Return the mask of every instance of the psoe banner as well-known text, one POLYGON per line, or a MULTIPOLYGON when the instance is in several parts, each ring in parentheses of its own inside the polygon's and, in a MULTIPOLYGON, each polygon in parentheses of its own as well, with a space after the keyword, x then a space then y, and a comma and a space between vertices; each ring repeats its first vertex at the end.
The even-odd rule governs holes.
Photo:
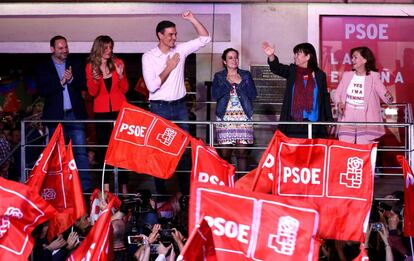
POLYGON ((276 158, 275 162, 274 193, 278 198, 293 198, 315 203, 320 214, 319 236, 325 239, 350 240, 363 242, 372 202, 373 190, 373 176, 376 159, 377 144, 352 144, 330 139, 312 139, 288 138, 277 130, 275 152, 276 158))
POLYGON ((336 88, 341 78, 341 74, 352 69, 351 57, 349 53, 352 48, 360 46, 367 46, 372 50, 376 58, 376 62, 380 73, 382 82, 391 92, 399 103, 414 103, 414 73, 414 36, 413 32, 414 24, 414 18, 410 17, 392 17, 370 16, 321 16, 320 31, 320 36, 322 64, 322 69, 327 73, 328 79, 328 86, 332 89, 336 88))
POLYGON ((204 216, 212 231, 217 260, 317 260, 320 245, 316 237, 318 229, 319 215, 313 204, 291 199, 281 199, 276 201, 274 196, 260 193, 256 193, 203 183, 198 183, 192 187, 190 207, 189 229, 192 229, 200 220, 204 216))

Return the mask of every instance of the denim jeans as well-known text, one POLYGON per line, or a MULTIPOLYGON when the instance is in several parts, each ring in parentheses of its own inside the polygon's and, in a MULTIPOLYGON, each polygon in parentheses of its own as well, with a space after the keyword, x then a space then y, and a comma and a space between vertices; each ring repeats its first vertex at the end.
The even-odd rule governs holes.
MULTIPOLYGON (((83 192, 90 192, 92 189, 92 178, 88 172, 89 166, 89 162, 86 147, 85 148, 86 142, 85 127, 83 123, 70 122, 62 124, 66 142, 71 139, 73 145, 82 145, 82 147, 73 147, 73 151, 76 163, 78 169, 83 169, 78 171, 80 176, 83 192)), ((73 111, 64 114, 64 120, 76 120, 75 114, 74 115, 73 111)), ((51 137, 56 129, 54 128, 49 128, 49 136, 51 137)))
MULTIPOLYGON (((171 102, 163 101, 150 101, 150 110, 151 112, 171 121, 189 121, 188 108, 184 98, 180 99, 180 100, 171 102)), ((179 173, 178 177, 180 190, 184 195, 189 195, 189 173, 179 173)), ((185 170, 189 170, 191 166, 191 155, 187 149, 183 155, 176 169, 185 170)), ((166 194, 165 180, 157 178, 154 178, 157 193, 162 194, 166 194)), ((189 124, 178 124, 179 127, 188 132, 189 132, 189 124)))

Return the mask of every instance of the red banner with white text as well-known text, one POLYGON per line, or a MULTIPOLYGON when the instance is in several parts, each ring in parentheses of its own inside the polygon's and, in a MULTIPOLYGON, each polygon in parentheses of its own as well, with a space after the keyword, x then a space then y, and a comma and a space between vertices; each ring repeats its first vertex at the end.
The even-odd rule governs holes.
POLYGON ((319 242, 316 238, 319 216, 313 204, 292 199, 276 199, 274 196, 203 183, 199 183, 192 187, 190 202, 189 232, 193 229, 203 216, 212 229, 213 238, 217 260, 318 260, 319 242))
POLYGON ((122 108, 119 113, 115 126, 112 133, 105 158, 106 162, 111 165, 166 179, 170 178, 176 169, 177 165, 189 142, 189 135, 175 124, 152 113, 124 102, 122 108))
POLYGON ((227 162, 219 156, 217 152, 214 147, 207 146, 200 140, 192 138, 191 140, 192 156, 192 161, 193 163, 191 176, 193 181, 198 181, 204 183, 209 183, 219 185, 221 186, 234 187, 235 167, 227 162))
POLYGON ((293 198, 314 203, 318 206, 318 210, 320 214, 319 236, 326 239, 364 241, 372 202, 374 169, 376 160, 376 144, 361 145, 342 142, 337 140, 288 138, 280 132, 276 132, 274 171, 275 175, 273 192, 279 198, 293 198))
POLYGON ((351 57, 349 53, 352 48, 360 46, 368 46, 373 52, 376 59, 376 63, 381 75, 381 79, 384 84, 392 93, 397 103, 414 103, 414 61, 414 34, 412 33, 414 26, 414 18, 410 17, 352 16, 321 16, 320 22, 321 34, 321 45, 322 69, 327 73, 328 85, 331 88, 336 88, 341 78, 341 73, 352 69, 351 57))

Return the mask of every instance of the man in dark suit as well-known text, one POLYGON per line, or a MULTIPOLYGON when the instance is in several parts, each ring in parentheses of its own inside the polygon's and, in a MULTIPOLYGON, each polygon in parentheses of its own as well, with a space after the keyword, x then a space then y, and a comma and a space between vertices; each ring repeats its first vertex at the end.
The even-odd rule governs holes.
MULTIPOLYGON (((68 56, 69 50, 66 38, 57 34, 50 41, 50 49, 52 54, 50 58, 37 68, 37 77, 39 93, 44 99, 43 120, 82 120, 87 118, 82 91, 86 89, 85 69, 81 62, 68 56)), ((84 192, 92 190, 91 177, 87 171, 89 164, 85 145, 86 143, 84 124, 77 122, 63 123, 64 132, 66 137, 72 140, 73 145, 83 145, 83 147, 78 147, 74 146, 74 154, 77 166, 80 171, 80 175, 82 186, 84 192)), ((56 121, 55 123, 46 123, 49 129, 49 135, 52 135, 57 125, 56 121)))

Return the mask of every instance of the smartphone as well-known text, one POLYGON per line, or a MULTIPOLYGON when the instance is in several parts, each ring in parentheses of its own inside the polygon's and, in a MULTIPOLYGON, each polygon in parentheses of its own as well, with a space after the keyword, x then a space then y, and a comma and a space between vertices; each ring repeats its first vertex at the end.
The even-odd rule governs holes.
POLYGON ((382 228, 382 224, 379 222, 375 223, 374 222, 372 229, 373 231, 377 231, 377 232, 381 230, 382 228))
POLYGON ((143 238, 144 240, 143 236, 139 235, 134 235, 132 236, 128 236, 128 244, 142 244, 143 242, 143 238))

